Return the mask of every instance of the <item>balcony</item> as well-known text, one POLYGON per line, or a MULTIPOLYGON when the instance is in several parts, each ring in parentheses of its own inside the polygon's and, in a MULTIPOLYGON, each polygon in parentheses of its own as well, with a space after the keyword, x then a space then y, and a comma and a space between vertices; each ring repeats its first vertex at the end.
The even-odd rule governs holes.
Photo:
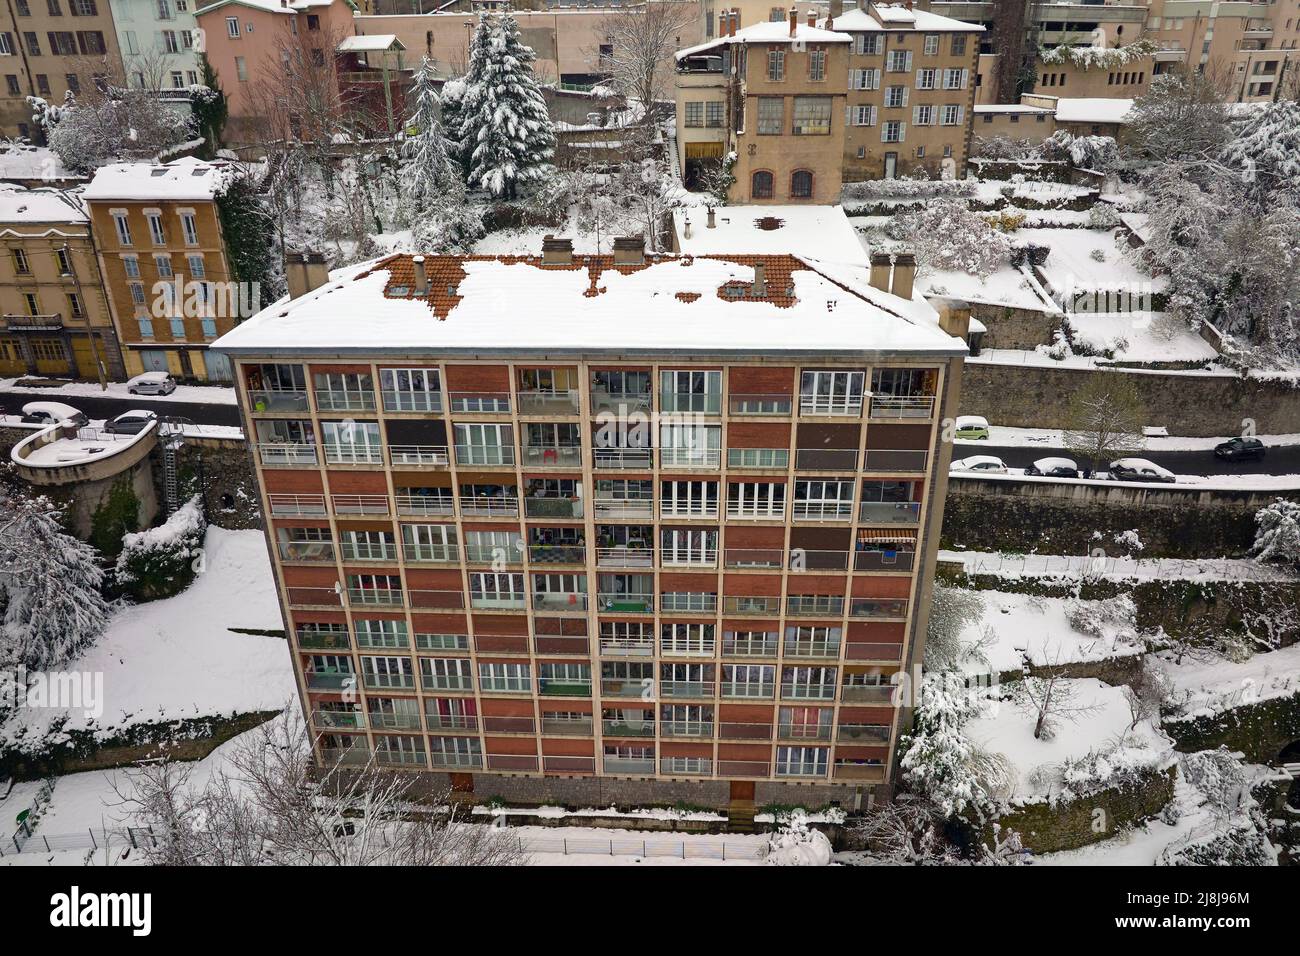
POLYGON ((480 677, 479 689, 481 693, 492 693, 522 695, 531 695, 531 680, 526 677, 495 676, 489 675, 480 677))
POLYGON ((721 693, 722 698, 772 700, 775 692, 775 683, 770 681, 765 682, 735 681, 722 680, 721 693))
POLYGON ((688 413, 712 415, 719 415, 721 410, 721 394, 716 392, 665 392, 660 395, 660 413, 688 413))
POLYGON ((870 524, 899 524, 914 525, 919 522, 920 502, 888 502, 862 501, 859 506, 859 522, 870 524))
POLYGON ((847 571, 849 551, 807 550, 796 548, 791 550, 790 557, 790 570, 798 572, 809 571, 830 570, 847 571))
POLYGON ((412 544, 408 543, 403 545, 403 556, 405 561, 409 563, 451 563, 459 561, 459 547, 454 544, 440 544, 430 543, 412 544))
POLYGON ((627 699, 649 699, 652 695, 654 680, 649 675, 642 677, 615 678, 603 677, 600 683, 600 692, 602 697, 607 697, 627 699))
POLYGON ((591 394, 591 400, 594 414, 604 411, 625 415, 635 412, 649 413, 651 403, 651 394, 647 391, 610 392, 602 389, 593 387, 591 394))
POLYGON ((705 548, 697 550, 686 550, 665 548, 660 551, 661 566, 665 568, 679 568, 683 567, 706 568, 715 568, 717 564, 718 553, 716 548, 705 548))
POLYGON ((827 417, 860 417, 863 403, 861 395, 817 395, 803 394, 800 398, 800 414, 804 416, 827 417))
POLYGON ((832 769, 832 775, 834 779, 855 780, 880 783, 885 781, 885 768, 883 764, 872 764, 845 762, 836 761, 832 769))
POLYGON ((655 773, 655 761, 653 757, 640 758, 626 757, 614 757, 606 756, 603 760, 603 772, 610 775, 625 774, 642 774, 649 775, 655 773))
POLYGON ((470 644, 469 635, 461 634, 427 633, 416 633, 414 637, 415 646, 418 650, 427 651, 468 651, 470 644))
POLYGON ((855 447, 848 449, 796 449, 796 470, 835 471, 856 472, 859 453, 855 447))
POLYGON ((405 631, 395 632, 380 631, 374 632, 358 629, 356 636, 357 648, 365 650, 404 650, 409 648, 409 637, 405 631))
POLYGON ((331 672, 307 671, 303 675, 308 689, 334 691, 349 689, 355 689, 357 675, 352 672, 331 672))
POLYGON ((281 560, 285 562, 299 562, 332 563, 335 558, 335 551, 332 541, 279 541, 278 550, 281 560))
POLYGON ((784 648, 785 657, 829 659, 838 659, 840 655, 841 645, 839 641, 794 641, 786 640, 784 648))
POLYGON ((764 616, 780 614, 780 598, 773 596, 725 596, 723 606, 724 614, 731 615, 759 615, 764 616))
POLYGON ((271 516, 276 517, 324 517, 327 513, 324 495, 268 494, 268 500, 271 516))
POLYGON ((315 467, 318 462, 317 446, 311 443, 257 443, 256 447, 261 464, 266 467, 315 467))
POLYGON ((679 501, 669 499, 661 501, 661 518, 709 519, 716 519, 718 515, 718 504, 716 500, 685 500, 679 501))
POLYGON ((445 496, 421 494, 397 493, 395 497, 395 503, 398 514, 416 516, 452 515, 455 509, 454 501, 450 495, 445 496))
POLYGON ((715 695, 716 689, 714 681, 682 681, 669 680, 658 682, 660 696, 666 698, 703 698, 712 699, 715 695))
POLYGON ((783 567, 785 559, 785 551, 780 549, 725 549, 724 554, 724 563, 726 568, 748 568, 779 569, 783 567))
POLYGON ((578 444, 564 444, 534 445, 530 444, 523 447, 523 464, 525 468, 557 468, 580 469, 582 464, 582 446, 578 444))
POLYGON ((458 590, 442 590, 412 589, 407 592, 409 597, 410 605, 413 609, 432 610, 459 610, 464 608, 464 598, 462 592, 458 590))
POLYGON ((537 757, 533 755, 517 754, 489 754, 486 758, 486 765, 488 769, 509 771, 537 771, 537 757))
POLYGON ((331 503, 335 514, 341 516, 386 516, 392 513, 388 497, 384 495, 331 495, 331 503))
POLYGON ((784 520, 785 508, 784 501, 754 504, 729 501, 727 507, 726 514, 729 519, 779 521, 784 520))
POLYGON ((695 449, 691 448, 673 448, 665 447, 660 450, 661 468, 706 469, 718 469, 721 461, 721 450, 716 448, 695 449))
POLYGON ((697 592, 664 592, 661 596, 661 613, 701 614, 708 615, 716 614, 717 604, 717 594, 697 592))
POLYGON ((898 688, 891 684, 873 685, 845 684, 840 687, 840 700, 845 703, 863 703, 887 705, 892 704, 895 692, 898 688))
POLYGON ((855 552, 854 560, 854 571, 910 571, 914 564, 915 555, 913 551, 902 551, 863 550, 855 552))
POLYGON ((698 640, 678 639, 666 636, 661 638, 660 655, 666 657, 700 657, 713 658, 716 654, 716 641, 705 639, 698 640))
MULTIPOLYGON (((476 732, 478 728, 478 718, 474 715, 447 715, 435 713, 425 713, 425 720, 426 728, 431 732, 476 732)), ((529 731, 531 731, 531 720, 529 720, 529 731)))
POLYGON ((655 649, 655 643, 653 637, 611 637, 601 636, 599 644, 599 652, 602 657, 653 657, 655 649))
POLYGON ((525 391, 517 392, 518 413, 524 416, 547 416, 552 415, 565 416, 578 415, 580 406, 579 394, 577 390, 561 390, 551 391, 533 390, 525 391))
POLYGON ((585 774, 595 774, 595 758, 588 756, 558 756, 544 755, 543 760, 543 771, 548 773, 585 774))
POLYGON ((879 419, 928 419, 932 417, 935 405, 935 396, 902 396, 875 395, 871 396, 869 417, 879 419))
POLYGON ((602 720, 602 732, 603 736, 626 737, 655 737, 655 725, 653 719, 632 722, 620 720, 602 720))
POLYGON ((324 447, 326 463, 340 465, 383 465, 384 453, 382 446, 375 444, 325 442, 324 447))
POLYGON ((787 612, 788 616, 807 617, 842 617, 844 609, 844 598, 837 596, 788 596, 787 601, 787 612))
POLYGON ((363 674, 363 684, 368 689, 415 689, 415 675, 411 673, 382 673, 368 672, 363 674))
POLYGON ((590 678, 576 678, 552 679, 538 677, 538 692, 540 696, 561 697, 592 697, 592 682, 590 678))
POLYGON ((726 740, 767 741, 772 739, 773 728, 770 724, 738 722, 721 722, 719 726, 719 738, 726 740))
POLYGON ((530 544, 529 549, 529 559, 533 564, 542 565, 584 565, 586 560, 586 548, 580 544, 530 544))
POLYGON ((567 591, 550 591, 546 592, 533 592, 533 609, 539 611, 566 612, 582 612, 587 610, 587 594, 583 592, 567 591))
POLYGON ((515 454, 513 445, 458 445, 455 450, 456 456, 456 463, 461 466, 492 467, 500 467, 511 466, 515 465, 515 454))
POLYGON ((789 450, 784 448, 763 449, 759 448, 728 448, 728 467, 735 469, 753 469, 786 471, 789 466, 789 450))
POLYGON ((449 393, 451 412, 456 413, 473 413, 510 414, 510 394, 503 392, 474 392, 454 391, 449 393))
POLYGON ((370 711, 367 715, 367 719, 372 729, 377 730, 422 730, 422 716, 417 712, 404 713, 377 711, 370 711))
POLYGON ((598 610, 603 613, 622 614, 652 614, 654 609, 654 595, 643 593, 598 593, 598 610))
POLYGON ((907 450, 875 449, 867 448, 864 467, 865 472, 925 472, 929 452, 923 450, 907 450))
POLYGON ((304 389, 263 389, 248 391, 248 399, 253 413, 303 413, 309 410, 308 392, 304 389))
POLYGON ((471 592, 470 599, 471 608, 479 610, 525 610, 527 606, 527 595, 523 592, 498 592, 490 594, 475 593, 471 592))
POLYGON ((792 517, 796 520, 832 521, 850 521, 853 516, 853 505, 851 501, 804 501, 796 500, 793 502, 792 517))
POLYGON ((850 642, 845 645, 845 659, 852 661, 875 661, 895 663, 902 661, 902 645, 895 643, 860 643, 850 642))
POLYGON ((778 643, 776 637, 757 639, 737 639, 724 636, 722 648, 722 657, 730 658, 775 657, 777 653, 778 643))
POLYGON ((347 591, 349 604, 353 606, 380 607, 404 607, 404 592, 400 589, 370 588, 349 587, 347 591))
POLYGON ((661 773, 667 775, 694 776, 712 776, 713 762, 711 758, 695 757, 665 757, 660 761, 661 773))
POLYGON ((666 720, 660 722, 660 735, 664 737, 679 738, 713 738, 714 726, 713 721, 684 720, 666 720))
POLYGON ((642 498, 598 498, 594 500, 595 518, 627 519, 634 518, 651 518, 653 514, 653 497, 648 495, 642 498))
POLYGON ((506 565, 517 565, 522 563, 522 541, 514 537, 513 542, 514 546, 501 547, 496 545, 467 542, 465 546, 465 559, 467 563, 478 564, 491 564, 500 563, 506 565))
POLYGON ((421 686, 427 692, 439 691, 472 692, 473 688, 472 678, 465 674, 437 674, 426 672, 421 672, 421 686))
POLYGON ((767 761, 751 760, 718 760, 717 765, 717 776, 735 778, 753 778, 764 779, 770 776, 770 765, 767 761))
POLYGON ((322 608, 337 609, 343 606, 339 591, 334 588, 287 586, 285 589, 287 601, 291 606, 305 608, 322 608))
POLYGON ((781 700, 805 700, 822 701, 835 699, 836 684, 803 684, 783 682, 781 688, 781 700))
POLYGON ((887 725, 841 724, 837 729, 836 740, 841 743, 864 744, 888 744, 891 736, 891 728, 887 725))
POLYGON ((558 634, 536 633, 534 637, 534 650, 537 655, 542 656, 556 655, 590 657, 588 636, 584 634, 558 634))
POLYGON ((441 392, 429 392, 386 390, 382 390, 381 395, 384 411, 397 413, 410 412, 441 412, 443 407, 441 392))
POLYGON ((597 563, 600 568, 618 568, 651 569, 654 565, 654 551, 647 547, 636 547, 619 546, 597 548, 597 563))
POLYGON ((373 411, 376 407, 376 399, 373 391, 344 391, 325 389, 316 389, 314 394, 318 411, 327 412, 373 411))
POLYGON ((349 650, 351 645, 350 636, 346 630, 330 631, 300 629, 295 632, 299 648, 305 650, 349 650))
POLYGON ((434 769, 461 770, 482 768, 482 754, 472 753, 441 752, 433 751, 430 755, 431 764, 434 769))
POLYGON ((815 778, 824 779, 827 775, 827 768, 825 764, 814 760, 802 761, 793 761, 778 762, 776 768, 776 777, 781 778, 792 777, 815 778))
POLYGON ((551 716, 543 713, 541 720, 541 733, 545 735, 566 736, 592 736, 594 722, 592 717, 580 717, 566 718, 551 716))
POLYGON ((903 618, 907 616, 908 604, 907 600, 871 599, 853 599, 850 605, 849 616, 856 618, 903 618))
POLYGON ((340 550, 344 561, 352 561, 361 562, 374 561, 391 562, 397 559, 397 547, 395 543, 388 541, 381 542, 353 541, 346 539, 340 543, 340 550))
POLYGON ((788 722, 780 722, 777 728, 778 739, 787 740, 822 742, 828 742, 831 738, 831 726, 827 724, 788 722))
POLYGON ((461 513, 465 516, 486 517, 517 517, 519 513, 519 499, 512 495, 505 495, 493 496, 482 495, 473 497, 461 497, 460 502, 461 513))
POLYGON ((422 445, 401 444, 388 446, 389 462, 394 466, 422 468, 446 468, 450 465, 449 451, 447 445, 422 445))
POLYGON ((345 766, 362 766, 369 763, 370 757, 367 747, 363 744, 357 746, 344 748, 322 748, 320 752, 322 765, 326 767, 345 766))
POLYGON ((357 711, 324 711, 314 710, 311 715, 312 726, 325 730, 346 730, 365 729, 364 715, 357 711))
POLYGON ((584 515, 583 503, 580 498, 548 497, 533 496, 529 495, 524 497, 525 513, 527 517, 544 518, 581 519, 584 515))
POLYGON ((793 406, 793 397, 788 394, 778 394, 730 393, 729 398, 729 413, 734 416, 766 416, 787 417, 791 415, 793 406))
POLYGON ((594 448, 593 453, 593 468, 604 470, 650 470, 652 466, 652 450, 648 448, 594 448))

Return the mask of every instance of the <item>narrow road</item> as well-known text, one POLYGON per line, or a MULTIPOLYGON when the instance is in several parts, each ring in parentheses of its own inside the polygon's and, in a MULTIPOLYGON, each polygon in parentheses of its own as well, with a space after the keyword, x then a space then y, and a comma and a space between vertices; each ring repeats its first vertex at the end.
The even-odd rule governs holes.
MULTIPOLYGON (((1129 457, 1142 457, 1162 466, 1177 474, 1196 475, 1240 474, 1300 474, 1300 446, 1290 445, 1269 448, 1263 460, 1240 462, 1227 462, 1217 458, 1211 450, 1175 451, 1152 451, 1144 450, 1132 453, 1129 457)), ((979 443, 960 443, 954 447, 953 455, 954 459, 984 454, 1000 457, 1008 467, 1022 468, 1043 457, 1074 457, 1065 451, 1045 446, 998 446, 979 443)))
POLYGON ((240 426, 238 407, 232 404, 183 402, 144 396, 109 397, 73 395, 65 396, 53 393, 46 399, 31 391, 0 391, 0 411, 11 414, 19 414, 23 405, 31 402, 45 400, 58 401, 82 410, 91 419, 109 419, 133 409, 148 409, 162 416, 166 415, 187 418, 198 424, 240 426))

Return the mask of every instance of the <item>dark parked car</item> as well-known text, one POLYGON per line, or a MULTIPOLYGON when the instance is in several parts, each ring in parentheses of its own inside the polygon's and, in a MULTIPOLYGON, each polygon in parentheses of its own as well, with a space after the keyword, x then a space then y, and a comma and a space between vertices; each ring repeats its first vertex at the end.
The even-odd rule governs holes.
POLYGON ((1109 469, 1110 478, 1117 481, 1126 481, 1172 483, 1176 481, 1176 477, 1174 473, 1148 460, 1139 458, 1126 458, 1111 462, 1109 469))
POLYGON ((1037 476, 1077 478, 1078 474, 1077 464, 1071 459, 1060 457, 1050 457, 1037 460, 1024 468, 1024 475, 1037 476))
POLYGON ((1265 458, 1266 446, 1257 438, 1242 437, 1229 440, 1215 446, 1214 453, 1217 458, 1229 461, 1238 461, 1259 460, 1265 458))
POLYGON ((158 418, 152 411, 136 410, 122 414, 105 423, 104 430, 109 433, 120 434, 136 434, 142 431, 158 418))

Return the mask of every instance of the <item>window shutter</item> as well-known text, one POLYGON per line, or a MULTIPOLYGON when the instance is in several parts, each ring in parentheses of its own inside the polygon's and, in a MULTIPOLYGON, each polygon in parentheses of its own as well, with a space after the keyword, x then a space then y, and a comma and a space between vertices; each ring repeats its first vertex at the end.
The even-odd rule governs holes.
POLYGON ((845 119, 845 123, 846 127, 852 124, 852 114, 853 106, 846 106, 845 119))
POLYGON ((922 107, 920 106, 913 106, 913 121, 915 125, 921 125, 921 117, 920 115, 922 107))
POLYGON ((960 89, 966 89, 968 84, 968 69, 962 69, 960 75, 960 89))
POLYGON ((902 106, 905 107, 908 105, 909 97, 909 88, 903 85, 902 92, 902 106))
POLYGON ((959 105, 957 109, 957 125, 962 125, 964 120, 964 106, 959 105))
POLYGON ((922 85, 922 75, 925 70, 918 69, 916 72, 915 86, 919 89, 923 88, 922 85))
POLYGON ((905 63, 904 67, 906 71, 910 71, 912 67, 913 54, 911 50, 905 52, 905 63))
POLYGON ((906 127, 906 122, 900 122, 899 127, 899 137, 898 142, 901 143, 905 141, 906 127))
POLYGON ((887 128, 882 122, 881 127, 881 143, 886 142, 886 132, 887 128))

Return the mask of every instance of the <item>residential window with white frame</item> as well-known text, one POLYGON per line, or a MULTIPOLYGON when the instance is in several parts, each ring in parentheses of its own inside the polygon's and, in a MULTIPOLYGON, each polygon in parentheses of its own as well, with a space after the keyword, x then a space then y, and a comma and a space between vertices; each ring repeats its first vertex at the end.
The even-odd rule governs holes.
POLYGON ((934 105, 924 104, 915 107, 913 111, 913 124, 920 126, 934 125, 934 105))
POLYGON ((703 127, 704 118, 704 105, 702 101, 689 101, 685 103, 684 112, 684 125, 689 128, 703 127))
POLYGON ((719 485, 717 481, 666 480, 661 482, 660 491, 661 514, 665 517, 717 517, 718 510, 719 485))
POLYGON ((812 699, 833 700, 836 694, 838 669, 833 666, 820 667, 784 666, 781 673, 782 699, 812 699))
POLYGON ((187 257, 187 263, 191 277, 195 279, 203 279, 206 275, 205 265, 203 256, 199 255, 191 255, 187 257))
POLYGON ((947 68, 943 70, 943 88, 947 90, 961 89, 965 89, 967 85, 968 73, 967 69, 947 68))
POLYGON ((876 68, 856 68, 850 71, 850 88, 857 90, 875 90, 880 88, 880 70, 876 68))
POLYGON ((951 37, 950 48, 951 55, 956 56, 965 56, 967 45, 967 39, 966 34, 955 34, 951 37))
POLYGON ((883 35, 876 33, 857 34, 855 45, 855 52, 860 55, 880 55, 883 50, 883 35))
POLYGON ((792 135, 829 135, 831 131, 832 98, 828 96, 794 96, 793 103, 792 135))
POLYGON ((786 484, 779 482, 730 482, 727 511, 728 517, 740 517, 770 519, 779 519, 784 516, 785 508, 786 484))
POLYGON ((884 106, 887 108, 898 108, 905 107, 908 102, 908 87, 903 85, 895 85, 887 88, 885 98, 884 106))
POLYGON ((463 465, 508 465, 514 463, 514 445, 512 425, 484 423, 480 424, 453 424, 457 462, 463 465))
POLYGON ((725 105, 723 101, 707 101, 705 104, 705 126, 709 128, 720 128, 724 125, 725 105))
POLYGON ((724 664, 722 670, 724 697, 771 698, 775 688, 775 665, 724 664))
POLYGON ((757 134, 762 135, 779 135, 783 132, 784 124, 784 99, 780 97, 758 97, 758 117, 757 134))
POLYGON ((660 411, 665 412, 697 412, 718 414, 721 406, 721 371, 661 370, 660 411))
POLYGON ((801 373, 800 412, 806 415, 857 415, 861 413, 865 381, 865 371, 808 370, 801 373))
POLYGON ((916 78, 916 88, 919 90, 931 90, 935 89, 937 80, 938 72, 935 68, 922 68, 917 71, 916 78))
POLYGON ((696 467, 715 468, 720 464, 721 436, 721 425, 692 424, 660 424, 660 437, 661 465, 665 467, 696 467))
POLYGON ((768 54, 768 75, 767 77, 769 81, 780 81, 784 79, 785 69, 785 51, 778 49, 771 49, 768 54))
POLYGON ((442 406, 441 399, 440 370, 436 368, 380 368, 380 382, 385 408, 390 411, 440 411, 442 406))
POLYGON ((853 512, 854 482, 850 480, 822 479, 796 480, 793 505, 793 517, 798 518, 827 519, 841 519, 851 517, 853 512))
POLYGON ((175 31, 171 30, 161 31, 162 44, 162 48, 165 53, 174 54, 179 52, 179 45, 177 36, 175 31))
POLYGON ((155 211, 153 212, 146 212, 146 218, 149 225, 151 240, 154 245, 166 245, 166 240, 161 213, 155 211))
POLYGON ((963 106, 950 104, 942 106, 940 124, 946 126, 956 126, 962 124, 963 106))
POLYGON ((229 38, 239 38, 240 34, 240 25, 237 17, 226 17, 226 24, 229 38))
POLYGON ((874 126, 877 121, 877 106, 866 104, 863 104, 852 107, 853 126, 874 126))
POLYGON ((114 223, 118 241, 121 245, 128 246, 132 245, 132 241, 127 214, 123 212, 114 212, 112 216, 114 223))
POLYGON ((479 663, 479 683, 481 691, 518 692, 528 692, 532 689, 530 664, 525 663, 479 663))
POLYGON ((886 60, 886 68, 888 72, 908 72, 911 70, 912 58, 912 51, 894 49, 889 51, 886 60))
POLYGON ((469 574, 471 599, 474 606, 479 608, 492 607, 510 607, 520 605, 526 598, 523 575, 518 573, 476 573, 469 574))
POLYGON ((776 776, 808 776, 823 777, 827 776, 829 761, 829 748, 808 746, 777 746, 776 776))
POLYGON ((825 80, 826 52, 823 48, 809 51, 809 81, 820 81, 825 80))
POLYGON ((199 241, 195 214, 192 212, 184 212, 180 214, 184 244, 193 246, 198 245, 199 241))
POLYGON ((718 533, 717 529, 673 528, 662 528, 661 533, 661 560, 664 565, 716 565, 718 533))
POLYGON ((160 278, 171 278, 174 274, 172 267, 170 256, 166 255, 155 255, 154 259, 157 272, 160 278))
POLYGON ((714 655, 716 642, 715 633, 715 625, 699 623, 666 623, 661 626, 660 651, 663 656, 714 655))
POLYGON ((900 143, 904 141, 905 133, 905 124, 899 121, 888 121, 882 125, 882 141, 888 143, 900 143))
POLYGON ((928 34, 924 36, 923 45, 923 54, 927 56, 933 56, 938 54, 940 38, 938 34, 928 34))

